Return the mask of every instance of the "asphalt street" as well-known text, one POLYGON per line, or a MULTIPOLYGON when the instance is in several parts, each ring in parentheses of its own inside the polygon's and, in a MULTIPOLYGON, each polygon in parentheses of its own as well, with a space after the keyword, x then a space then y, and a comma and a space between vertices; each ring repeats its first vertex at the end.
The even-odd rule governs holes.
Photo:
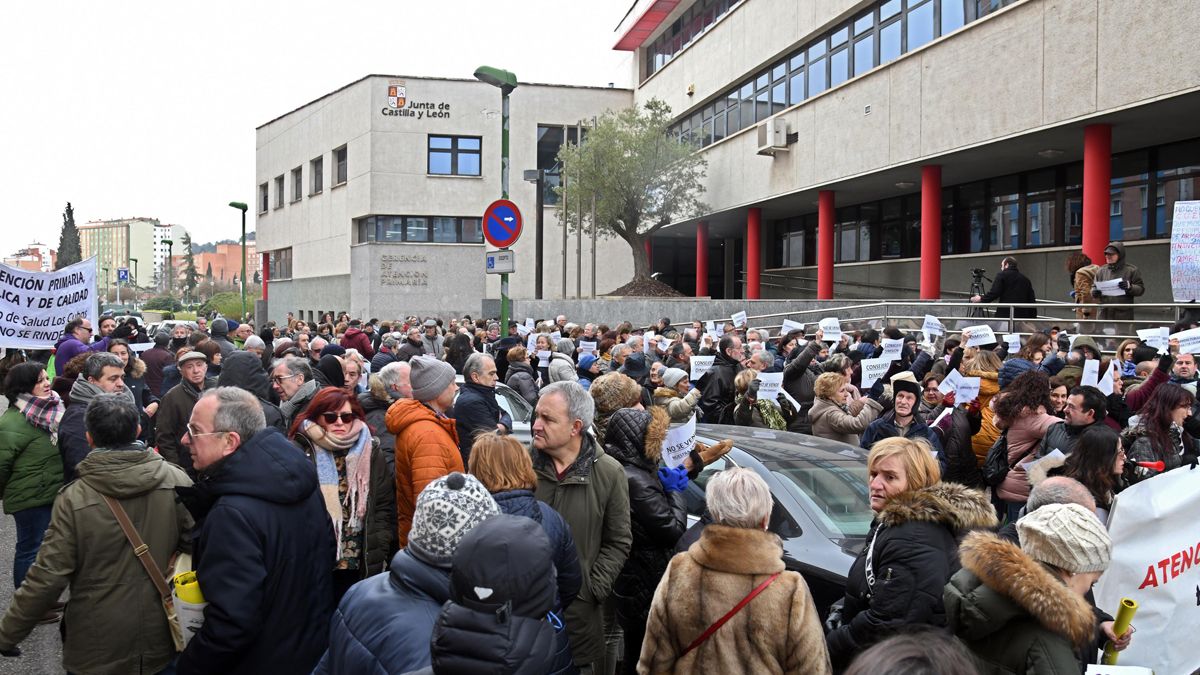
MULTIPOLYGON (((61 665, 62 646, 57 624, 37 626, 19 646, 22 651, 22 656, 14 658, 0 658, 0 675, 59 675, 64 672, 61 665)), ((12 517, 5 515, 0 523, 0 606, 7 609, 13 597, 12 576, 12 565, 16 539, 16 527, 12 517)), ((95 637, 102 640, 102 631, 95 637)), ((93 631, 99 627, 91 627, 93 631)))

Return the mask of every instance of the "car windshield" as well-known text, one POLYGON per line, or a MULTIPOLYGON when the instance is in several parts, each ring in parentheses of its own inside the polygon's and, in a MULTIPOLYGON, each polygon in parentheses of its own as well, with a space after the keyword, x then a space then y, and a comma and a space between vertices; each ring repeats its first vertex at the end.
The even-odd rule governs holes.
POLYGON ((874 514, 870 507, 867 471, 864 464, 813 460, 768 462, 764 465, 780 479, 792 495, 805 508, 829 538, 866 537, 874 514))

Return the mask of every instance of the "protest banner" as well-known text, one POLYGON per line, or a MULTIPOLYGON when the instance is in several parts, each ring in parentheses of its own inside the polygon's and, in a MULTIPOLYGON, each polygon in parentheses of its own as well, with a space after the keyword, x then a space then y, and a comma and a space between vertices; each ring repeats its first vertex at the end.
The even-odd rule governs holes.
POLYGON ((72 319, 81 316, 95 321, 98 315, 96 288, 96 257, 50 272, 34 272, 0 264, 0 345, 7 348, 40 349, 51 348, 62 335, 64 326, 72 319))
POLYGON ((1200 300, 1200 201, 1177 201, 1174 205, 1170 251, 1170 268, 1173 297, 1176 302, 1187 302, 1200 300))
POLYGON ((1170 335, 1168 339, 1178 340, 1179 346, 1179 353, 1192 353, 1190 354, 1200 353, 1200 328, 1195 328, 1170 335))
POLYGON ((804 327, 803 323, 785 319, 781 326, 780 336, 784 336, 793 331, 803 331, 804 327))
POLYGON ((963 377, 958 369, 953 369, 948 373, 940 383, 938 389, 944 395, 956 390, 959 382, 963 377))
POLYGON ((924 318, 924 322, 922 326, 922 330, 927 336, 944 335, 945 333, 945 327, 940 320, 932 315, 926 314, 924 318))
POLYGON ((823 341, 836 343, 840 340, 842 333, 840 326, 840 321, 835 317, 828 317, 820 320, 819 327, 823 334, 823 341))
POLYGON ((883 350, 880 358, 886 358, 892 361, 899 360, 904 343, 904 339, 896 339, 882 338, 882 344, 883 350))
POLYGON ((1121 665, 1151 667, 1156 673, 1190 673, 1200 667, 1200 643, 1194 638, 1195 626, 1200 625, 1200 606, 1197 602, 1198 575, 1200 570, 1200 520, 1195 515, 1200 509, 1200 470, 1192 470, 1186 466, 1128 486, 1117 498, 1108 520, 1108 531, 1114 543, 1110 565, 1095 587, 1096 606, 1115 615, 1123 597, 1139 603, 1136 620, 1137 636, 1120 655, 1121 665))
POLYGON ((662 455, 664 461, 668 467, 674 468, 680 465, 688 456, 695 445, 696 425, 696 417, 694 413, 689 420, 685 423, 669 428, 664 439, 662 455))
POLYGON ((590 353, 595 354, 597 351, 597 342, 591 341, 585 341, 581 340, 579 344, 579 353, 590 353))
POLYGON ((690 360, 690 381, 696 381, 700 379, 712 369, 716 356, 697 356, 693 355, 690 360))
POLYGON ((964 377, 960 378, 956 384, 955 391, 955 405, 969 403, 976 400, 979 394, 981 381, 981 377, 964 377))
POLYGON ((740 311, 731 315, 731 320, 735 328, 741 328, 745 326, 747 322, 747 311, 740 311))
POLYGON ((870 359, 864 359, 860 361, 861 369, 861 389, 864 391, 871 388, 875 382, 881 378, 888 370, 892 364, 892 360, 885 357, 870 359))
POLYGON ((970 337, 965 346, 977 346, 996 343, 996 338, 993 329, 987 325, 976 325, 964 329, 964 332, 970 332, 970 337))
POLYGON ((782 386, 783 373, 764 373, 758 373, 756 378, 760 383, 759 387, 758 398, 767 400, 776 401, 782 386))

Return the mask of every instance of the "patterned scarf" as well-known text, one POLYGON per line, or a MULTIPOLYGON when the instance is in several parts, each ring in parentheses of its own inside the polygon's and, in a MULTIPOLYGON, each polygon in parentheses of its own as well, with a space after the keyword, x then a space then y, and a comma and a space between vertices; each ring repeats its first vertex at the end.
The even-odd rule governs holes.
POLYGON ((30 424, 49 433, 51 443, 56 444, 60 422, 65 411, 65 407, 57 392, 51 391, 47 397, 36 397, 28 393, 21 394, 17 396, 16 406, 30 424))
POLYGON ((318 424, 306 420, 302 426, 302 432, 313 442, 320 489, 328 512, 333 522, 339 543, 337 554, 339 560, 350 552, 356 558, 362 554, 357 549, 357 538, 362 529, 370 494, 370 452, 371 434, 369 428, 360 420, 356 420, 348 435, 340 437, 328 433, 318 424), (342 480, 346 481, 346 494, 344 502, 339 496, 339 487, 342 480), (337 465, 338 456, 344 457, 344 473, 339 471, 337 465))
MULTIPOLYGON (((757 399, 753 405, 753 410, 758 412, 762 420, 770 429, 781 431, 786 430, 787 425, 783 417, 782 412, 778 404, 766 399, 757 399)), ((746 395, 743 394, 736 397, 735 404, 739 405, 743 403, 746 395)))

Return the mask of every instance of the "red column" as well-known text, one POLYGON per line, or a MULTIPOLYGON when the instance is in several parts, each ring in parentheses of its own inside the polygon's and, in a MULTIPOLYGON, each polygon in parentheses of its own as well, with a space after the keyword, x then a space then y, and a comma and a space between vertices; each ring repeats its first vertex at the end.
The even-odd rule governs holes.
POLYGON ((745 244, 746 248, 746 299, 760 299, 761 255, 760 240, 761 208, 750 208, 748 216, 745 244))
POLYGON ((1083 233, 1082 250, 1096 264, 1103 264, 1104 257, 1103 252, 1108 242, 1110 226, 1109 208, 1111 173, 1111 126, 1103 124, 1096 124, 1085 127, 1084 150, 1083 202, 1083 233))
POLYGON ((818 214, 818 243, 817 250, 818 272, 817 299, 833 299, 834 269, 834 229, 835 211, 834 192, 829 190, 819 191, 818 214))
POLYGON ((262 291, 262 298, 264 301, 268 299, 268 288, 269 266, 269 253, 265 252, 261 254, 261 269, 262 291))
POLYGON ((922 166, 921 195, 921 230, 920 299, 925 300, 940 299, 941 255, 941 165, 922 166))
POLYGON ((696 264, 695 297, 708 297, 708 222, 701 221, 697 224, 696 237, 696 264))

